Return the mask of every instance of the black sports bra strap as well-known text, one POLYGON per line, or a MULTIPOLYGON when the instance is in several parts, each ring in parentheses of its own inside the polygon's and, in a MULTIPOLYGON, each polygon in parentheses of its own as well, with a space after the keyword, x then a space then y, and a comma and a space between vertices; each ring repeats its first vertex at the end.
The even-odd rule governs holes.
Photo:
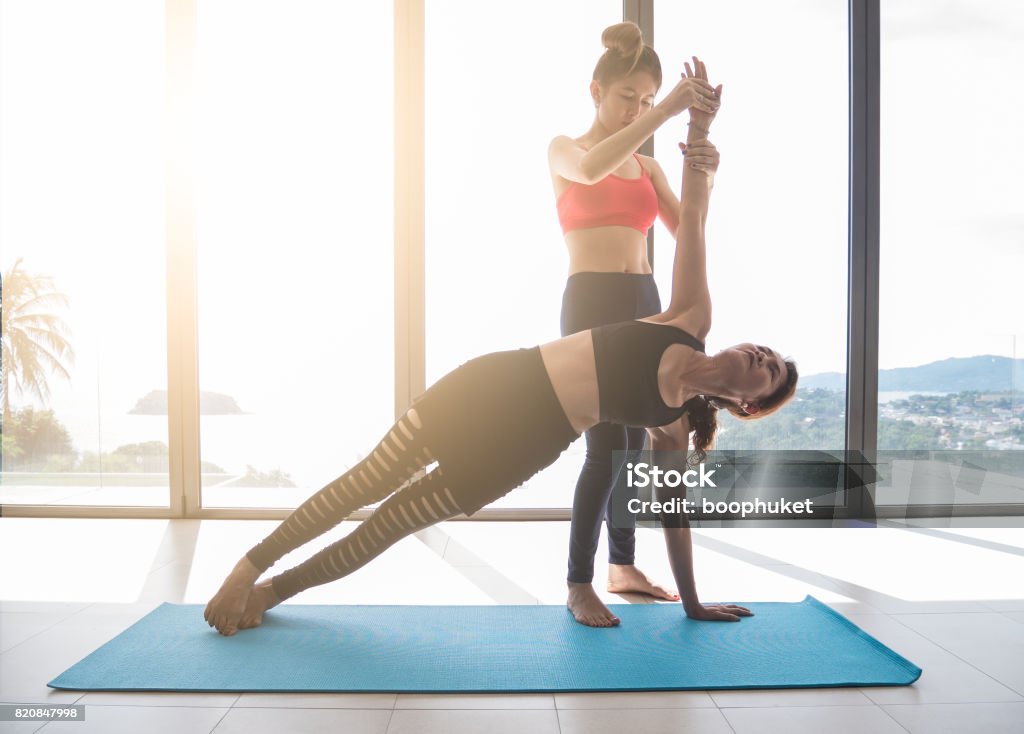
POLYGON ((681 343, 701 352, 705 352, 705 344, 688 332, 676 326, 669 324, 650 322, 643 322, 662 327, 667 327, 673 330, 676 336, 673 340, 674 343, 681 343))
POLYGON ((677 327, 673 327, 679 331, 680 335, 684 337, 684 342, 689 346, 700 352, 705 352, 705 344, 689 333, 677 327))

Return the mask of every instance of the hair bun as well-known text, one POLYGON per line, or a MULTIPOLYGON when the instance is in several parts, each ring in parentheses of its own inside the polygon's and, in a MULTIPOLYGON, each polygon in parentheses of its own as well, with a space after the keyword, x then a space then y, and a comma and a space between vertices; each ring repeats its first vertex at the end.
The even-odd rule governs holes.
POLYGON ((637 57, 641 54, 644 46, 641 28, 635 23, 628 20, 608 27, 602 32, 602 44, 608 49, 628 58, 637 57))
POLYGON ((642 31, 635 22, 625 21, 607 27, 602 34, 602 42, 606 49, 602 54, 594 69, 593 79, 604 87, 639 70, 649 73, 654 82, 655 90, 659 88, 662 82, 662 71, 660 61, 652 48, 644 43, 642 31))

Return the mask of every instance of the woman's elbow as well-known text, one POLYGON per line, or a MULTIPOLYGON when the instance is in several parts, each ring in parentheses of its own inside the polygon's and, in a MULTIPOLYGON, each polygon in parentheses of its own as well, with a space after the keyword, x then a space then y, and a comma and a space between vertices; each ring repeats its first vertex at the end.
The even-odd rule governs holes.
POLYGON ((597 171, 591 163, 584 158, 579 161, 574 173, 577 175, 572 179, 584 185, 592 185, 597 183, 604 178, 600 171, 597 171))

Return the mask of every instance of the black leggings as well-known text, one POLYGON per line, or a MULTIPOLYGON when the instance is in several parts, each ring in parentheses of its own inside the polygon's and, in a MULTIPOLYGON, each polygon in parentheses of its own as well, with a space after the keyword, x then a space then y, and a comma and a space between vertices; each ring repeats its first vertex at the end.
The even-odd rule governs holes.
MULTIPOLYGON (((625 461, 642 451, 646 434, 644 428, 633 428, 607 423, 601 423, 586 431, 586 457, 576 485, 572 512, 567 580, 576 583, 590 583, 593 578, 595 557, 602 520, 606 520, 609 540, 609 563, 630 565, 634 562, 635 542, 634 530, 613 527, 610 502, 612 489, 625 461), (620 462, 613 461, 614 451, 622 452, 620 462)), ((606 324, 649 316, 661 312, 660 298, 652 274, 583 272, 574 274, 567 281, 562 301, 561 330, 563 336, 606 324)))
POLYGON ((461 513, 470 515, 514 488, 552 463, 577 436, 560 407, 537 348, 485 355, 465 363, 428 389, 364 459, 308 499, 246 556, 262 572, 286 554, 337 525, 356 509, 384 499, 375 511, 350 534, 314 555, 309 560, 271 579, 275 593, 282 601, 305 589, 347 576, 406 535, 461 513))

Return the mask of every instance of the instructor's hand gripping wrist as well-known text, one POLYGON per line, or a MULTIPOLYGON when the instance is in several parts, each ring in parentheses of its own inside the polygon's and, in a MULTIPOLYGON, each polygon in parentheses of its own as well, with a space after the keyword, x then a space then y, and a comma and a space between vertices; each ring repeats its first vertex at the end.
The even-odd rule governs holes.
POLYGON ((709 178, 713 177, 719 166, 720 156, 716 147, 707 139, 689 144, 680 143, 680 148, 684 155, 684 165, 705 173, 709 178))
POLYGON ((712 99, 704 106, 693 106, 689 107, 691 130, 699 131, 705 139, 709 133, 710 127, 721 105, 722 84, 712 88, 708 78, 706 65, 697 56, 693 57, 694 67, 692 71, 688 62, 686 64, 686 74, 704 83, 711 91, 712 99))

